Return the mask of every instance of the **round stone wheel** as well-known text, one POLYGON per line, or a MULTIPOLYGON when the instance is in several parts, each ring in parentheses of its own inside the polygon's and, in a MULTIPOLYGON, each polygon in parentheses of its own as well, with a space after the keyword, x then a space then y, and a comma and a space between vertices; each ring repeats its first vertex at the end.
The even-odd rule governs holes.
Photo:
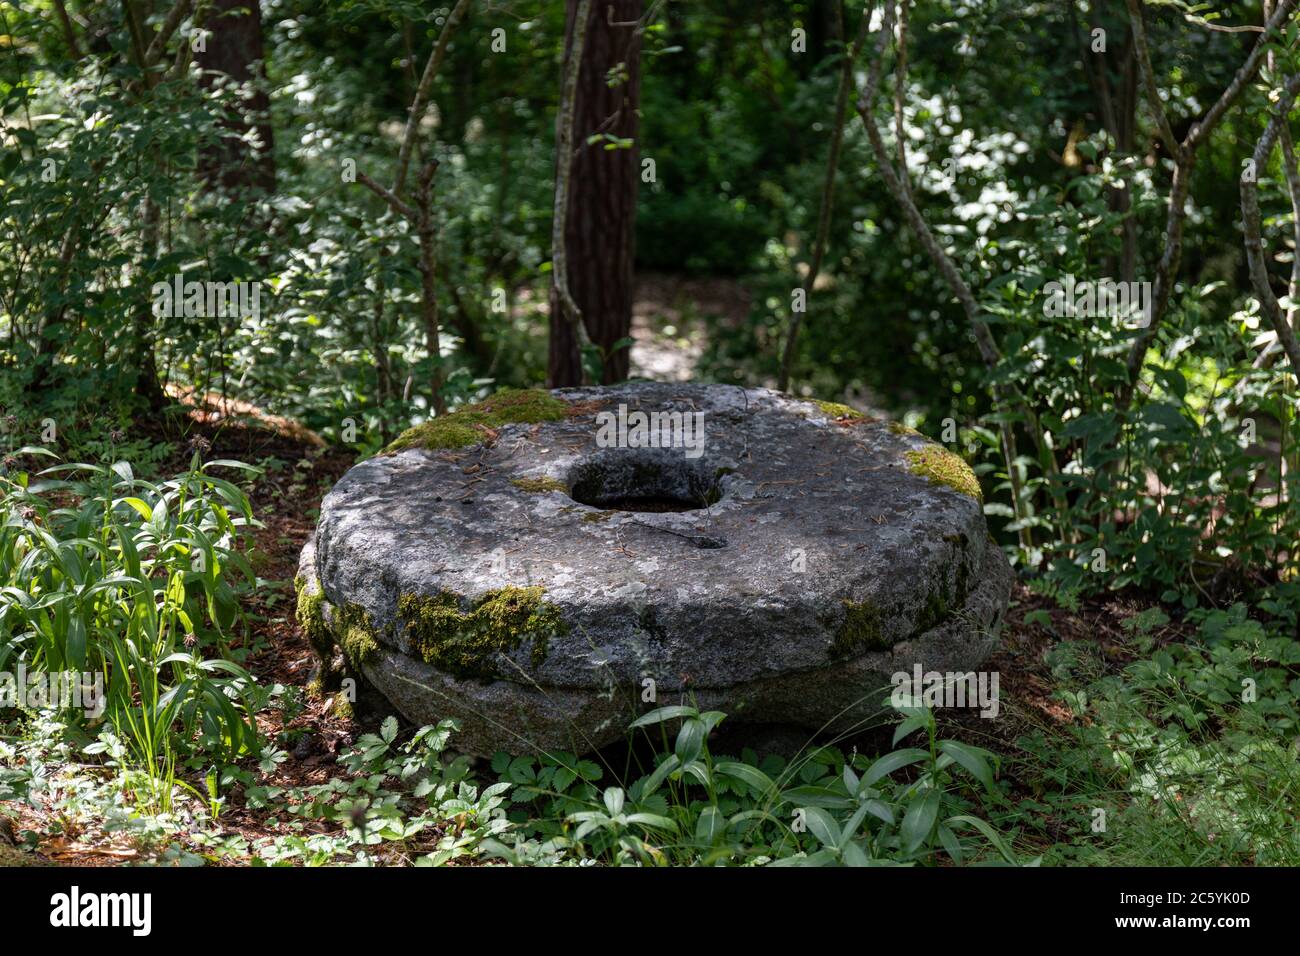
POLYGON ((618 739, 640 712, 676 702, 727 712, 731 721, 847 732, 877 716, 896 672, 970 672, 990 655, 1011 590, 1011 566, 988 534, 976 479, 962 459, 911 430, 834 405, 732 386, 637 383, 611 387, 506 393, 409 431, 384 452, 353 467, 323 500, 317 534, 301 559, 299 617, 328 668, 335 644, 349 665, 415 724, 455 717, 463 727, 452 744, 467 752, 588 751, 618 739))

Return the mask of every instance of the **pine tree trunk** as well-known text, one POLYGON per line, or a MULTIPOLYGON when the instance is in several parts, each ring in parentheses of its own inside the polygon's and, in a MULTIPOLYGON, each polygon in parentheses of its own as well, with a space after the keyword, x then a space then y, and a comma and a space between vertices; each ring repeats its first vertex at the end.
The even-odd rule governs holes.
POLYGON ((231 135, 223 137, 218 145, 200 155, 199 168, 205 180, 235 192, 253 189, 269 192, 275 188, 276 170, 272 151, 273 135, 268 116, 269 104, 265 81, 262 18, 258 0, 211 0, 204 23, 211 32, 206 38, 206 50, 195 53, 195 60, 204 72, 202 86, 211 87, 217 80, 206 71, 220 73, 241 84, 251 83, 255 93, 251 98, 242 101, 239 113, 226 124, 231 135), (260 147, 254 151, 242 137, 254 128, 260 147))
MULTIPOLYGON (((630 335, 633 294, 634 229, 640 168, 637 138, 640 83, 640 36, 635 23, 642 14, 642 0, 596 0, 591 6, 574 108, 574 153, 569 157, 557 157, 557 164, 571 158, 571 181, 565 232, 569 287, 591 341, 606 353, 602 381, 608 384, 626 379, 629 369, 629 350, 625 347, 609 355, 614 344, 630 335), (624 63, 625 79, 611 87, 607 74, 624 63), (614 139, 632 141, 631 148, 606 148, 614 139), (589 144, 590 137, 599 135, 601 139, 589 144)), ((549 382, 554 387, 578 385, 582 379, 581 361, 573 330, 552 290, 550 309, 549 382)), ((577 0, 567 0, 566 53, 571 45, 577 0)))

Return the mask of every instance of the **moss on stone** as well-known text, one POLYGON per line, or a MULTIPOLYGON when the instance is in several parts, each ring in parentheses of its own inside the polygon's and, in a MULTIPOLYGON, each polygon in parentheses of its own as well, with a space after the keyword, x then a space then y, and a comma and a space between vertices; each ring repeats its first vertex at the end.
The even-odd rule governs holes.
POLYGON ((926 595, 917 617, 915 631, 919 634, 931 630, 947 621, 954 612, 965 606, 969 593, 969 573, 966 562, 966 550, 969 540, 965 533, 955 533, 943 536, 942 540, 953 548, 954 559, 951 590, 948 585, 950 579, 946 568, 937 575, 926 595))
POLYGON ((845 404, 819 400, 811 400, 820 410, 833 419, 862 419, 866 417, 863 413, 845 404))
POLYGON ((380 649, 369 615, 358 605, 350 604, 335 612, 339 645, 343 650, 350 664, 357 669, 380 649))
POLYGON ((945 539, 954 545, 956 557, 954 604, 959 607, 964 606, 969 596, 969 572, 966 560, 966 548, 969 541, 964 533, 953 536, 949 536, 945 539))
POLYGON ((481 402, 467 405, 406 430, 387 446, 383 453, 389 454, 412 448, 437 449, 460 448, 480 443, 488 437, 487 432, 511 423, 533 423, 562 420, 569 406, 543 389, 504 389, 481 402))
POLYGON ((915 626, 916 633, 921 634, 931 630, 939 625, 948 618, 950 610, 948 600, 946 595, 944 582, 939 581, 927 593, 915 626))
POLYGON ((332 714, 337 717, 345 719, 352 719, 354 716, 354 709, 351 701, 345 691, 340 691, 333 696, 330 707, 332 714))
POLYGON ((318 657, 327 667, 333 655, 334 640, 323 614, 324 595, 317 581, 313 589, 309 590, 307 581, 299 575, 295 580, 297 595, 296 619, 304 634, 318 657))
POLYGON ((921 435, 919 431, 899 421, 891 420, 888 424, 888 430, 892 433, 898 435, 921 435))
POLYGON ((855 602, 843 599, 844 616, 836 632, 830 653, 836 657, 850 657, 871 650, 886 650, 891 646, 884 635, 883 616, 879 608, 867 601, 855 602))
POLYGON ((920 449, 908 451, 906 454, 912 473, 925 477, 933 482, 947 486, 982 503, 982 492, 978 480, 970 467, 960 456, 937 445, 932 444, 920 449))
POLYGON ((539 477, 537 478, 523 478, 511 480, 511 484, 526 492, 539 494, 553 492, 567 493, 568 489, 564 483, 549 477, 539 477))
POLYGON ((532 641, 532 664, 537 667, 545 660, 550 638, 567 632, 568 628, 556 607, 543 602, 544 587, 508 587, 488 592, 475 600, 469 610, 462 610, 460 597, 449 591, 433 597, 406 594, 399 598, 398 615, 405 624, 414 648, 426 662, 456 677, 490 679, 500 678, 496 655, 515 650, 528 640, 532 641))
POLYGON ((584 514, 581 520, 588 523, 602 523, 614 516, 618 512, 607 510, 603 511, 595 511, 584 514))

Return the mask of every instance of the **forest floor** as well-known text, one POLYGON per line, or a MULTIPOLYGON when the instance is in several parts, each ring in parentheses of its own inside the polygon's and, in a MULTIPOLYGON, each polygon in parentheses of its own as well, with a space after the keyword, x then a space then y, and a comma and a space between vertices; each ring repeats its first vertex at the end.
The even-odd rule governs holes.
MULTIPOLYGON (((257 717, 260 731, 290 754, 263 778, 264 786, 297 789, 323 784, 346 773, 336 759, 364 733, 374 733, 382 716, 341 717, 331 713, 330 701, 310 698, 305 689, 314 668, 313 652, 296 622, 293 581, 302 547, 313 533, 323 496, 353 462, 352 454, 331 448, 301 425, 238 402, 210 402, 195 410, 193 396, 176 394, 192 408, 179 434, 158 424, 141 424, 151 440, 171 448, 159 470, 171 474, 185 470, 196 438, 206 441, 205 457, 233 459, 260 466, 262 473, 246 488, 262 526, 255 531, 258 588, 245 607, 251 623, 250 633, 235 651, 261 683, 293 688, 302 705, 288 719, 283 709, 272 707, 257 717)), ((1086 640, 1100 647, 1103 658, 1118 668, 1130 660, 1122 623, 1154 603, 1141 595, 1112 594, 1092 598, 1070 612, 1017 582, 1005 621, 1000 650, 986 667, 999 675, 1000 719, 984 720, 974 711, 946 711, 941 720, 943 734, 1001 753, 1014 768, 1022 736, 1061 728, 1076 718, 1057 697, 1048 654, 1060 642, 1086 640)), ((695 376, 709 323, 743 323, 751 305, 742 285, 727 279, 696 279, 652 274, 639 279, 634 318, 633 375, 661 381, 686 381, 695 376)), ((139 861, 141 854, 130 834, 72 825, 53 802, 44 808, 23 807, 13 825, 40 834, 38 856, 54 864, 108 866, 139 861)), ((319 820, 305 821, 282 810, 253 809, 238 786, 229 794, 217 822, 223 835, 243 837, 251 845, 287 833, 338 833, 341 825, 319 820)), ((845 743, 870 748, 886 742, 875 730, 845 743)), ((1033 787, 1033 783, 1012 780, 1013 792, 1033 787)), ((1177 625, 1170 625, 1161 639, 1177 639, 1177 625)))
MULTIPOLYGON (((184 470, 194 438, 201 435, 210 445, 208 457, 235 459, 260 465, 266 470, 248 490, 263 526, 255 531, 259 588, 246 607, 252 629, 242 647, 245 663, 261 682, 297 688, 304 707, 287 722, 278 708, 270 708, 258 718, 260 730, 290 753, 263 781, 270 787, 299 788, 322 784, 344 772, 337 764, 339 753, 364 733, 374 733, 379 722, 334 716, 327 701, 311 699, 304 690, 313 669, 312 652, 295 620, 293 583, 300 551, 313 532, 323 496, 352 463, 349 455, 326 447, 304 430, 261 416, 239 419, 208 413, 182 438, 155 436, 172 442, 174 453, 162 468, 184 470)), ((1100 643, 1106 656, 1123 663, 1122 622, 1144 608, 1141 598, 1111 595, 1087 602, 1071 613, 1017 584, 1005 623, 1001 650, 988 666, 1000 674, 1001 720, 982 720, 974 713, 944 719, 944 733, 1005 755, 1015 753, 1021 735, 1071 722, 1071 712, 1053 697, 1053 680, 1046 654, 1056 642, 1084 638, 1100 643)), ((44 809, 23 806, 14 825, 43 835, 37 851, 44 860, 63 865, 117 865, 137 861, 138 853, 130 834, 70 828, 54 804, 44 809)), ((291 822, 301 836, 303 821, 284 812, 248 807, 237 787, 229 796, 218 821, 224 835, 239 835, 251 843, 284 834, 291 822)), ((306 832, 339 832, 339 824, 312 820, 306 832)))

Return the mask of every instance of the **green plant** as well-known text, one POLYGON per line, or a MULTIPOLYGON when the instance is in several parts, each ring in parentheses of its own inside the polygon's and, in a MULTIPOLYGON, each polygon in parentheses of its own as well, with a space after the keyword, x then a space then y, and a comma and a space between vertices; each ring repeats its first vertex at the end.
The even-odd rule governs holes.
MULTIPOLYGON (((64 715, 73 726, 92 731, 105 725, 113 727, 135 760, 165 793, 179 756, 222 761, 253 751, 259 738, 252 716, 265 700, 250 673, 229 659, 232 638, 243 631, 239 592, 253 588, 256 579, 244 553, 247 529, 257 524, 247 497, 233 484, 212 474, 214 468, 247 466, 227 461, 202 462, 196 453, 186 473, 156 484, 135 476, 129 463, 60 465, 31 477, 25 472, 0 477, 5 496, 0 501, 0 669, 22 662, 28 672, 72 673, 103 680, 102 710, 67 706, 64 715)), ((25 455, 49 454, 42 449, 27 448, 25 455)))
POLYGON ((1020 804, 1019 823, 1054 840, 1045 857, 1051 861, 1119 865, 1295 865, 1300 856, 1294 823, 1294 794, 1300 791, 1300 767, 1295 760, 1296 700, 1300 685, 1300 644, 1273 621, 1248 617, 1243 604, 1199 615, 1195 640, 1159 645, 1149 635, 1169 618, 1149 611, 1130 619, 1128 643, 1143 656, 1117 669, 1079 645, 1054 659, 1060 698, 1078 719, 1062 731, 1037 733, 1020 741, 1025 753, 1013 769, 1034 794, 1020 804))
POLYGON ((511 758, 499 753, 492 766, 514 789, 516 837, 545 838, 544 848, 493 844, 493 852, 513 862, 537 862, 559 854, 611 864, 849 865, 935 863, 942 854, 956 863, 966 862, 990 847, 1006 862, 1021 862, 998 832, 975 812, 967 797, 974 782, 982 793, 996 797, 993 755, 960 742, 938 739, 934 716, 928 709, 904 707, 894 744, 916 731, 926 731, 930 749, 904 748, 871 760, 859 754, 848 758, 835 747, 812 747, 789 761, 772 755, 762 760, 748 750, 738 759, 713 755, 707 740, 725 715, 676 705, 659 708, 632 722, 632 732, 663 731, 671 721, 679 724, 670 751, 659 754, 654 769, 623 784, 600 788, 601 767, 563 754, 511 758), (909 767, 918 769, 912 780, 900 781, 893 776, 909 767))
POLYGON ((470 760, 463 755, 448 759, 443 753, 458 724, 450 720, 422 728, 399 744, 397 720, 391 716, 382 723, 378 734, 364 734, 340 756, 346 774, 319 786, 303 788, 266 787, 257 783, 251 772, 227 768, 224 784, 243 783, 248 804, 253 807, 284 806, 296 820, 289 830, 304 831, 303 823, 318 821, 333 827, 332 832, 301 835, 295 832, 248 847, 238 846, 229 849, 254 852, 254 862, 279 866, 295 862, 319 866, 349 857, 357 863, 408 861, 420 866, 438 866, 477 855, 490 838, 503 836, 510 827, 503 808, 510 785, 504 782, 481 788, 470 777, 470 760))

